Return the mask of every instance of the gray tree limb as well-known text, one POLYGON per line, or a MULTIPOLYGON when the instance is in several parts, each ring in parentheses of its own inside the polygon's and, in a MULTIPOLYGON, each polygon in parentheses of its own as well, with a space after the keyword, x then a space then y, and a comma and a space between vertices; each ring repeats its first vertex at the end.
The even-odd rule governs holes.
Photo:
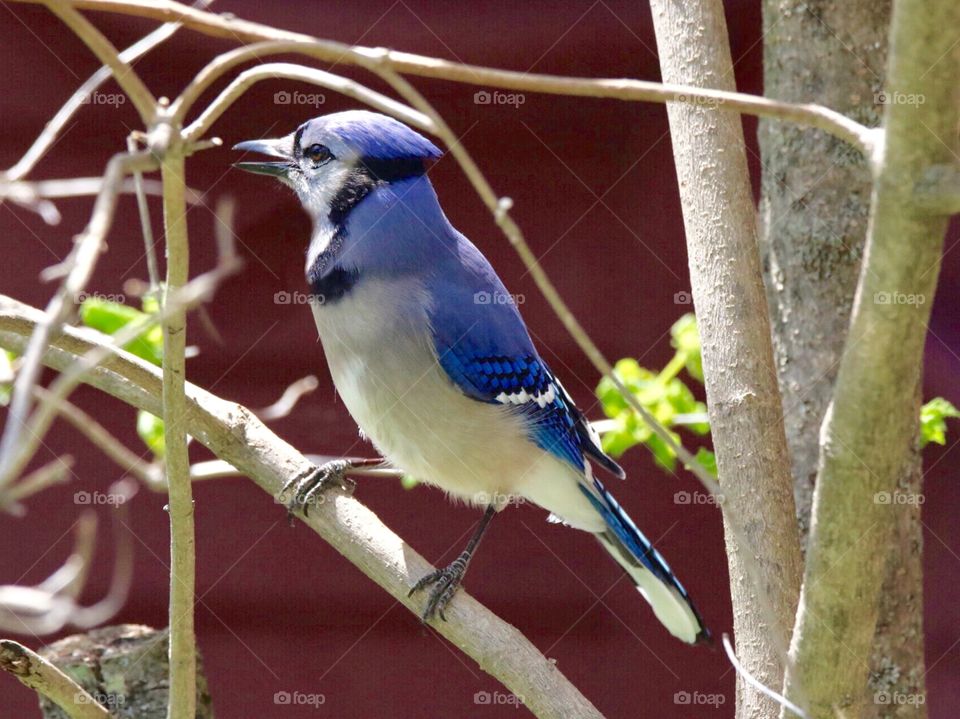
MULTIPOLYGON (((847 333, 867 229, 872 181, 870 168, 861 155, 826 133, 761 119, 759 133, 763 173, 761 205, 761 241, 787 438, 793 464, 794 486, 802 544, 806 543, 819 453, 819 430, 831 397, 847 333)), ((868 126, 879 126, 883 103, 898 100, 884 92, 890 15, 890 1, 857 0, 813 6, 803 0, 766 0, 764 7, 764 92, 771 98, 790 103, 820 102, 868 126)), ((925 718, 927 703, 916 701, 896 705, 891 697, 924 695, 924 640, 922 628, 922 530, 919 501, 893 506, 897 516, 896 536, 889 546, 864 717, 925 718)), ((904 496, 919 497, 921 488, 920 452, 914 451, 899 485, 904 496)))
MULTIPOLYGON (((701 335, 706 392, 722 492, 737 654, 745 669, 765 686, 779 688, 784 673, 783 660, 798 598, 801 564, 789 462, 756 237, 756 224, 740 118, 709 106, 667 105, 685 224, 693 296, 701 335), (759 577, 750 577, 752 561, 759 577)), ((735 87, 724 9, 720 0, 650 0, 664 81, 731 90, 735 87)), ((780 705, 738 679, 737 718, 777 717, 780 705)))
POLYGON ((917 425, 915 393, 919 379, 926 328, 935 290, 948 216, 915 203, 916 188, 931 167, 956 163, 957 123, 960 118, 960 43, 956 43, 956 28, 960 26, 960 4, 900 0, 893 12, 886 92, 923 96, 922 104, 890 103, 884 109, 886 139, 877 166, 864 260, 832 402, 821 432, 820 468, 815 490, 805 575, 785 687, 787 698, 806 703, 811 717, 859 716, 862 710, 887 556, 876 547, 888 547, 896 520, 893 504, 877 502, 879 493, 894 494, 909 458, 917 425))

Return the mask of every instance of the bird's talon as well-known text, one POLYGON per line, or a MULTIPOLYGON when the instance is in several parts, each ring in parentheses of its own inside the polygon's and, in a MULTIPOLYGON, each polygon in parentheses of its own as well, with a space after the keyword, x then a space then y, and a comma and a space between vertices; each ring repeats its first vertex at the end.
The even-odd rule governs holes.
POLYGON ((408 597, 430 585, 434 585, 421 618, 424 623, 428 622, 435 616, 439 616, 441 620, 446 621, 445 610, 459 587, 466 569, 466 564, 462 556, 445 568, 436 570, 420 579, 408 593, 408 597))
POLYGON ((295 512, 302 509, 304 516, 309 516, 309 509, 311 505, 324 503, 326 491, 335 486, 351 496, 357 484, 345 475, 351 465, 347 460, 334 460, 320 466, 316 466, 291 478, 283 487, 279 495, 279 502, 284 500, 291 520, 295 512))

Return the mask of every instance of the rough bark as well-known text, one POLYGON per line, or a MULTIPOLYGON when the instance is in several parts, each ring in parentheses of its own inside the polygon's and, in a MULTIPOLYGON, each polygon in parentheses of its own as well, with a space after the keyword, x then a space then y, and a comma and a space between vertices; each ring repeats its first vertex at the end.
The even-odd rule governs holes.
MULTIPOLYGON (((714 106, 685 106, 670 104, 668 110, 685 224, 693 296, 702 340, 704 372, 711 427, 722 491, 737 653, 745 669, 767 686, 779 687, 784 673, 782 658, 797 604, 801 566, 788 454, 783 426, 756 235, 755 211, 750 188, 743 132, 739 116, 714 106)), ((732 63, 722 3, 718 0, 694 2, 651 0, 664 82, 734 90, 732 63)), ((779 705, 740 681, 737 690, 737 717, 777 717, 779 705)))
POLYGON ((948 216, 916 203, 916 188, 930 178, 931 169, 955 164, 960 103, 960 48, 953 33, 943 29, 960 27, 960 5, 903 0, 894 6, 886 87, 889 96, 923 98, 915 104, 894 101, 884 107, 885 143, 877 159, 865 255, 854 302, 848 340, 843 352, 832 402, 824 421, 805 572, 786 685, 787 697, 807 704, 811 717, 862 716, 887 561, 886 552, 876 551, 893 540, 900 504, 878 501, 880 495, 894 496, 908 464, 917 428, 916 395, 930 306, 933 301, 948 216))
MULTIPOLYGON (((831 397, 847 331, 866 233, 872 180, 865 159, 850 146, 825 133, 786 123, 761 120, 758 133, 762 158, 761 243, 786 431, 793 465, 795 496, 802 543, 806 543, 819 451, 819 430, 831 397)), ((890 3, 864 1, 812 4, 803 0, 766 0, 764 7, 764 85, 766 97, 789 102, 817 102, 870 126, 879 125, 883 99, 890 16, 890 3)), ((922 529, 919 502, 897 506, 897 529, 890 547, 871 664, 871 691, 865 717, 926 717, 926 703, 893 704, 889 697, 924 695, 924 645, 922 629, 922 529)), ((900 484, 905 496, 921 496, 919 453, 914 453, 900 484)))
MULTIPOLYGON (((123 719, 165 719, 167 712, 169 681, 168 677, 167 630, 155 630, 141 625, 118 625, 94 630, 88 633, 69 636, 42 649, 39 654, 62 670, 116 717, 123 719)), ((196 719, 213 719, 212 703, 201 668, 197 675, 196 698, 196 719)), ((41 698, 40 706, 44 719, 67 719, 67 715, 47 698, 41 698)))

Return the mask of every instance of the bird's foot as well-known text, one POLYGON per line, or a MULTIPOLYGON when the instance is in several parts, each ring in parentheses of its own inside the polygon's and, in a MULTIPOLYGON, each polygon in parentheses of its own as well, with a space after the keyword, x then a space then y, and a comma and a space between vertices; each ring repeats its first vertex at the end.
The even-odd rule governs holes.
POLYGON ((469 553, 465 551, 454 561, 449 565, 441 569, 436 570, 420 579, 407 595, 410 596, 428 586, 433 585, 429 599, 421 617, 425 623, 437 615, 446 622, 444 611, 459 587, 466 572, 470 557, 469 553))
POLYGON ((351 460, 332 460, 320 466, 315 466, 295 476, 286 483, 278 496, 278 500, 286 505, 288 513, 291 517, 295 511, 302 509, 305 516, 309 514, 309 506, 322 504, 325 500, 325 492, 332 487, 337 487, 348 494, 352 494, 356 483, 345 475, 352 466, 351 460))

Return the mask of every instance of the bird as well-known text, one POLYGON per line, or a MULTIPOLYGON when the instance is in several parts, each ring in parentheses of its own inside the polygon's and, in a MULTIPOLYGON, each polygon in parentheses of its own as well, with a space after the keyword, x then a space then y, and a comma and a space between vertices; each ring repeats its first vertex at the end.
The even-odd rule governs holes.
POLYGON ((549 520, 592 534, 632 581, 667 631, 689 645, 710 641, 710 634, 699 612, 669 566, 596 475, 595 468, 623 480, 624 470, 604 452, 597 433, 536 349, 513 297, 479 249, 447 220, 428 172, 443 154, 433 142, 395 118, 366 110, 349 110, 312 118, 284 137, 241 142, 232 149, 269 158, 234 163, 239 169, 275 178, 293 190, 313 222, 304 264, 312 311, 335 389, 361 431, 382 457, 375 459, 335 460, 290 479, 291 507, 308 511, 311 500, 334 485, 350 490, 349 470, 383 462, 485 512, 464 550, 454 561, 416 581, 409 594, 430 590, 422 616, 424 622, 444 615, 492 518, 509 505, 528 501, 549 511, 549 520))

